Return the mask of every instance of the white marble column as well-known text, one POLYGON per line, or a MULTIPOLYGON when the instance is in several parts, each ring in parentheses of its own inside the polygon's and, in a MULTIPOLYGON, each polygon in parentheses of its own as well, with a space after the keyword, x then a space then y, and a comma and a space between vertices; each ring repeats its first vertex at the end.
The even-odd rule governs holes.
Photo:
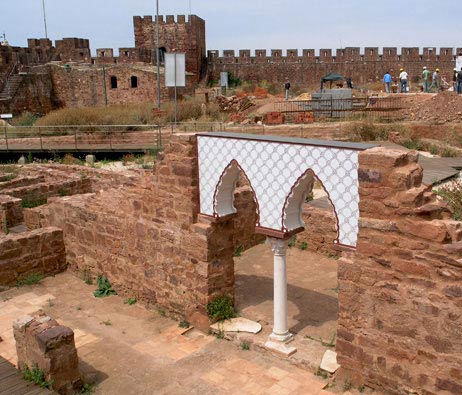
POLYGON ((267 241, 271 246, 274 256, 274 297, 274 322, 273 331, 270 337, 270 341, 283 342, 289 342, 294 336, 289 332, 287 322, 288 318, 287 285, 286 260, 286 256, 289 240, 277 239, 278 238, 267 237, 267 241))

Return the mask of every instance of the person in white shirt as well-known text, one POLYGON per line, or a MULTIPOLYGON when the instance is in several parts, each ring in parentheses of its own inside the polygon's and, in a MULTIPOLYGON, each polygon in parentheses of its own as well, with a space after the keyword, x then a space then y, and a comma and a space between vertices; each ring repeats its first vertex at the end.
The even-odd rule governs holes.
POLYGON ((401 68, 400 70, 400 74, 399 76, 401 89, 400 91, 401 93, 405 93, 407 92, 408 78, 408 74, 405 70, 401 68))

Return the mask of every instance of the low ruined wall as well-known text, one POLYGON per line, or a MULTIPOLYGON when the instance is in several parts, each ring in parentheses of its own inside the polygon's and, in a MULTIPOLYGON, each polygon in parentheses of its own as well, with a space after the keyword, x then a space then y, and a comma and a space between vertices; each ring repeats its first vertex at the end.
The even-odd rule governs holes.
POLYGON ((361 215, 358 245, 356 251, 344 251, 339 262, 339 317, 336 348, 339 363, 368 385, 394 394, 413 393, 433 395, 462 393, 462 339, 461 324, 462 288, 459 283, 462 278, 462 222, 450 220, 450 214, 429 189, 421 184, 422 172, 413 154, 377 148, 360 153, 360 211, 361 215))
POLYGON ((52 227, 48 227, 24 233, 6 235, 0 238, 0 286, 12 286, 17 285, 18 281, 32 274, 41 274, 45 276, 54 275, 66 269, 66 258, 63 237, 63 233, 60 229, 52 227))
POLYGON ((77 180, 73 180, 53 182, 46 182, 9 189, 2 190, 2 193, 8 195, 21 199, 34 200, 46 200, 51 197, 58 196, 63 196, 89 193, 92 189, 91 180, 88 178, 84 178, 77 180))
POLYGON ((8 228, 15 226, 23 222, 23 213, 21 205, 21 200, 7 195, 0 195, 0 233, 8 233, 8 228))

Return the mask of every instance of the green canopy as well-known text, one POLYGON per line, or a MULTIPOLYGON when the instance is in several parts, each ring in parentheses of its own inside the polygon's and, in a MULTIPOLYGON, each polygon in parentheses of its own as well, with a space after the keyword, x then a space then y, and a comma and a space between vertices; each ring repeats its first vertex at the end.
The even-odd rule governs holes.
POLYGON ((322 82, 334 81, 345 80, 345 79, 342 75, 332 72, 322 78, 321 81, 322 82))

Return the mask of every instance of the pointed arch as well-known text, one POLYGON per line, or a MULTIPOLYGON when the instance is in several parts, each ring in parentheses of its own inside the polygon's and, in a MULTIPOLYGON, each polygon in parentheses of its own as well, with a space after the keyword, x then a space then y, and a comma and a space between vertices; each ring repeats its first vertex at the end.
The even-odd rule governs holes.
POLYGON ((315 180, 319 182, 322 186, 327 195, 328 200, 333 209, 336 222, 336 238, 333 243, 339 244, 339 221, 336 208, 330 196, 329 192, 319 177, 314 172, 310 167, 296 180, 285 200, 283 208, 282 218, 283 232, 290 232, 296 229, 304 228, 305 224, 302 217, 302 207, 306 199, 307 193, 312 190, 315 180))
POLYGON ((234 206, 234 192, 240 173, 244 176, 251 188, 256 205, 257 215, 257 219, 256 226, 259 226, 260 220, 260 216, 259 205, 257 196, 248 176, 237 161, 234 158, 225 168, 222 173, 215 188, 213 199, 213 213, 214 217, 221 217, 236 213, 236 210, 234 206))

